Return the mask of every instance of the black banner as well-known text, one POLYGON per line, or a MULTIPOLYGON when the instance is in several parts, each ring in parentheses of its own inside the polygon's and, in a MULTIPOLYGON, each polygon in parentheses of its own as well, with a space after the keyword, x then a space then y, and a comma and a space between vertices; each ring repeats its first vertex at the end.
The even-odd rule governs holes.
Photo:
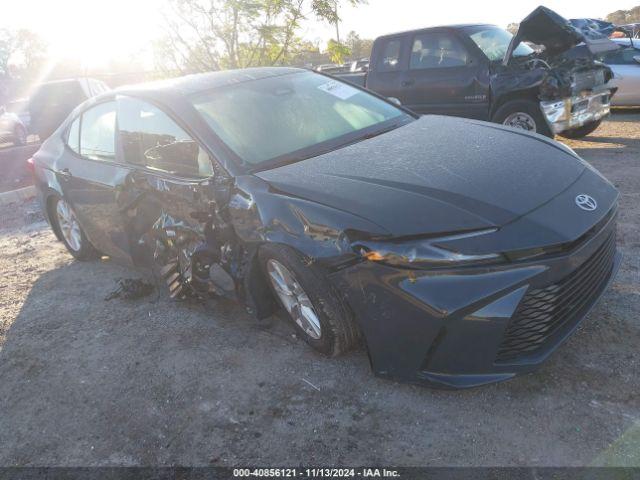
POLYGON ((506 467, 502 468, 442 467, 427 468, 417 467, 404 468, 384 467, 242 467, 231 468, 223 467, 83 467, 73 468, 51 467, 14 467, 0 469, 0 480, 71 480, 75 479, 100 480, 194 480, 217 479, 341 479, 394 479, 411 480, 415 479, 460 480, 489 480, 516 479, 547 480, 598 480, 602 479, 631 480, 640 478, 640 468, 600 468, 596 467, 558 468, 547 467, 533 468, 506 467))

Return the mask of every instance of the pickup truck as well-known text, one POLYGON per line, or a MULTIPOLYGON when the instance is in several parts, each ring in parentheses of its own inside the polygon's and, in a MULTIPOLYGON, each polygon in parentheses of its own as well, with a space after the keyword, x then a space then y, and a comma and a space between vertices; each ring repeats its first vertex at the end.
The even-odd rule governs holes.
POLYGON ((607 38, 595 40, 584 34, 567 20, 545 7, 538 7, 522 22, 516 36, 496 26, 484 24, 462 25, 435 27, 383 36, 376 39, 373 46, 370 65, 367 72, 334 75, 342 80, 364 87, 400 103, 419 114, 444 114, 490 121, 539 133, 551 137, 557 134, 572 138, 583 137, 594 131, 610 112, 610 102, 616 88, 607 85, 613 75, 610 68, 596 60, 596 55, 619 48, 607 38))

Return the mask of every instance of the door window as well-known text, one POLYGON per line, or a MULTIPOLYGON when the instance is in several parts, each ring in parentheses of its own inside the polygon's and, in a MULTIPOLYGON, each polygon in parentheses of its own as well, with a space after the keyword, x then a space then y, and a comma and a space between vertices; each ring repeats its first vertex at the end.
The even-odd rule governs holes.
POLYGON ((208 177, 214 174, 209 155, 181 128, 166 114, 158 108, 146 102, 130 97, 119 97, 118 102, 118 124, 120 140, 126 162, 173 174, 191 177, 208 177))
POLYGON ((69 129, 67 141, 68 146, 75 152, 79 154, 80 152, 80 116, 74 120, 69 129))
POLYGON ((106 160, 111 161, 115 160, 115 135, 116 115, 115 102, 106 102, 98 105, 84 112, 82 116, 80 131, 80 154, 88 158, 96 160, 106 160))
POLYGON ((605 63, 611 65, 635 65, 639 64, 633 58, 640 55, 640 49, 630 48, 625 48, 603 55, 600 59, 605 63))
POLYGON ((421 34, 415 36, 412 48, 410 63, 410 69, 416 70, 423 69, 458 67, 467 65, 469 59, 467 50, 457 38, 445 33, 430 32, 421 34))
POLYGON ((382 55, 378 61, 378 71, 382 72, 397 71, 400 67, 401 44, 402 45, 401 39, 392 39, 390 40, 384 40, 381 49, 382 55))

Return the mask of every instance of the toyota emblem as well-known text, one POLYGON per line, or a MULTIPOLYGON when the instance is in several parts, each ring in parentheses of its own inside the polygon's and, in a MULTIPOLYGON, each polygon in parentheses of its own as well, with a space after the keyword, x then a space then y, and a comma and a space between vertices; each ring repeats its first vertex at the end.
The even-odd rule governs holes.
POLYGON ((575 198, 575 202, 578 207, 586 211, 594 211, 597 207, 597 203, 595 199, 588 195, 584 194, 580 194, 575 198))

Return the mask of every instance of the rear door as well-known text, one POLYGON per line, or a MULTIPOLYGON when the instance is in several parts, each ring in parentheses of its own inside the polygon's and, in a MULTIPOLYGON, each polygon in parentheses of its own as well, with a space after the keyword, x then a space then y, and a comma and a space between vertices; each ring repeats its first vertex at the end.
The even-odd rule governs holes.
POLYGON ((410 41, 410 51, 408 65, 402 80, 403 93, 401 98, 403 105, 421 114, 432 113, 484 119, 488 111, 488 83, 481 78, 486 74, 487 66, 473 54, 462 39, 452 31, 444 30, 430 30, 414 34, 410 41))
POLYGON ((93 245, 101 252, 127 263, 131 261, 128 241, 123 228, 122 218, 118 206, 121 185, 132 170, 120 161, 116 136, 116 103, 112 100, 100 103, 89 108, 80 114, 71 124, 67 134, 65 150, 54 166, 58 180, 64 195, 75 211, 86 234, 93 245))
POLYGON ((366 78, 366 87, 383 96, 391 98, 396 98, 402 101, 404 92, 402 84, 403 71, 406 67, 406 36, 395 36, 393 37, 383 37, 376 40, 373 48, 374 56, 371 60, 369 71, 366 78))
POLYGON ((603 55, 602 60, 611 67, 614 73, 614 77, 609 84, 619 88, 612 100, 613 105, 620 106, 636 106, 640 105, 640 65, 634 58, 640 56, 640 49, 628 47, 603 55))

